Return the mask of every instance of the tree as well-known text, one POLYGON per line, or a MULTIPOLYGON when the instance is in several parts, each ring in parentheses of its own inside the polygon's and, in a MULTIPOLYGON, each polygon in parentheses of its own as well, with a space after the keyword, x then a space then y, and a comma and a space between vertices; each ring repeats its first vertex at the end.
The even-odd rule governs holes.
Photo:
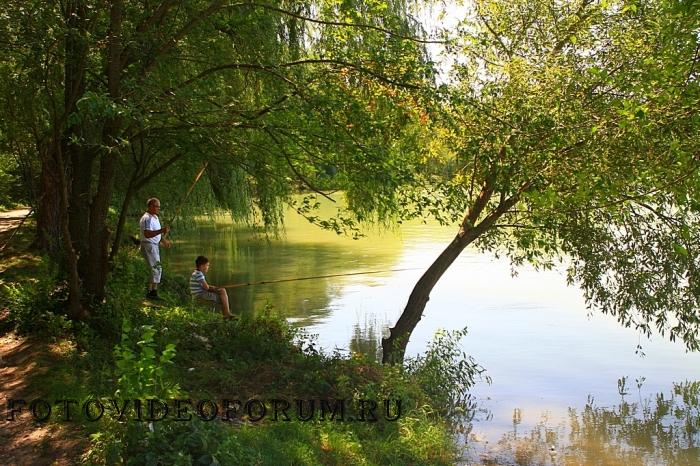
MULTIPOLYGON (((403 130, 411 104, 400 103, 402 93, 428 78, 421 41, 413 38, 418 29, 403 2, 314 2, 232 3, 219 0, 162 0, 158 2, 70 0, 63 2, 11 1, 0 19, 4 76, 8 78, 3 88, 8 140, 38 155, 41 167, 37 204, 39 236, 44 247, 68 275, 70 316, 84 318, 92 302, 104 299, 110 259, 118 250, 126 215, 137 192, 168 170, 171 175, 165 195, 180 199, 194 174, 207 164, 212 195, 220 205, 250 216, 258 206, 265 224, 272 227, 280 221, 280 205, 298 185, 323 194, 315 185, 325 169, 339 172, 338 181, 348 188, 357 211, 381 209, 382 199, 394 195, 394 184, 387 182, 385 166, 396 166, 399 156, 391 145, 403 130), (380 187, 372 197, 364 196, 365 186, 380 187), (116 208, 116 219, 109 217, 110 208, 116 208)), ((353 226, 348 220, 337 228, 353 226)))
POLYGON ((673 339, 681 337, 689 350, 700 349, 700 276, 698 272, 700 221, 698 129, 700 122, 696 109, 700 107, 698 8, 693 2, 580 0, 566 2, 477 0, 459 29, 461 36, 452 46, 459 49, 452 81, 439 91, 441 111, 433 115, 430 123, 441 140, 431 146, 457 168, 448 176, 428 175, 405 196, 401 216, 432 214, 444 223, 459 222, 458 234, 415 285, 403 312, 383 344, 383 362, 401 362, 409 336, 421 318, 435 283, 469 244, 509 256, 515 266, 528 261, 540 267, 552 267, 556 260, 569 260, 569 281, 579 283, 590 305, 617 317, 620 323, 650 335, 653 328, 673 339))

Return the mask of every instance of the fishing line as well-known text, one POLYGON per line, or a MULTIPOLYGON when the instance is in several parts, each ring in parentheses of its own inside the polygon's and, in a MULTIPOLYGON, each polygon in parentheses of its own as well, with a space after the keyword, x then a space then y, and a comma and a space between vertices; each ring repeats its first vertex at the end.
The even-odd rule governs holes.
POLYGON ((403 268, 401 269, 394 269, 374 271, 352 272, 353 273, 334 274, 315 276, 304 277, 283 279, 252 282, 245 283, 233 284, 222 286, 219 288, 234 288, 258 285, 279 283, 286 282, 326 278, 346 276, 395 272, 419 270, 425 270, 422 268, 403 268))

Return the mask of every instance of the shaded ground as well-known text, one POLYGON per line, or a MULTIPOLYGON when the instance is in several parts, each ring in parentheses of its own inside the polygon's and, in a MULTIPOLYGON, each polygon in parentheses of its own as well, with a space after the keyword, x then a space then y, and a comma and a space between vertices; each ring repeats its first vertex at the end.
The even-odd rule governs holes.
POLYGON ((13 421, 7 421, 7 407, 9 399, 25 399, 28 405, 33 399, 43 397, 36 387, 41 386, 37 379, 46 372, 52 361, 60 358, 60 350, 46 343, 8 333, 0 337, 0 399, 2 405, 2 418, 0 422, 0 464, 9 465, 65 466, 79 463, 79 458, 88 446, 88 439, 75 424, 36 423, 26 409, 13 421))
MULTIPOLYGON (((75 424, 35 423, 27 408, 13 421, 7 421, 8 399, 26 399, 28 404, 34 399, 42 397, 41 389, 47 386, 45 377, 50 367, 58 363, 65 351, 58 345, 32 338, 22 337, 8 331, 6 321, 10 310, 0 307, 0 465, 16 465, 59 466, 79 464, 81 455, 88 446, 87 436, 75 424)), ((27 249, 31 238, 32 219, 28 219, 6 247, 0 253, 0 284, 6 271, 11 268, 14 276, 31 276, 33 267, 40 259, 27 249)), ((1 249, 30 210, 20 209, 0 213, 0 247, 1 249)))
POLYGON ((29 212, 30 208, 22 208, 4 212, 0 212, 0 235, 1 235, 12 230, 20 224, 22 220, 26 217, 29 212))
POLYGON ((4 212, 0 212, 0 283, 2 283, 5 272, 12 269, 13 275, 20 276, 31 276, 33 268, 40 262, 40 258, 33 254, 29 247, 33 239, 33 235, 34 219, 30 217, 22 224, 21 228, 17 228, 25 218, 29 212, 28 208, 4 212))

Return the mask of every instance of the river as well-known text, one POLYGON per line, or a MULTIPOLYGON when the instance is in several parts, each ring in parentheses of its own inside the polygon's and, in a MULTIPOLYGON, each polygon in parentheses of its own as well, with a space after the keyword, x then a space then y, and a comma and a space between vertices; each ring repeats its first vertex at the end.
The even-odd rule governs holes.
MULTIPOLYGON (((439 281, 407 348, 408 356, 423 352, 437 329, 460 329, 467 325, 469 333, 462 342, 464 350, 485 368, 493 383, 479 382, 471 391, 477 409, 459 431, 459 441, 465 446, 462 464, 592 464, 677 464, 700 465, 699 384, 684 383, 700 380, 700 353, 686 353, 684 347, 655 335, 651 340, 617 323, 613 318, 587 309, 580 289, 567 285, 564 270, 537 271, 527 266, 518 268, 515 276, 507 260, 468 248, 439 281)), ((378 271, 382 273, 337 276, 233 288, 230 293, 233 312, 258 312, 268 303, 292 323, 317 336, 318 345, 327 350, 358 351, 378 355, 382 331, 392 325, 399 315, 415 282, 455 234, 455 229, 413 221, 394 231, 371 231, 357 241, 315 227, 297 215, 288 214, 281 238, 267 237, 248 228, 236 226, 225 216, 200 222, 195 229, 174 233, 175 247, 165 254, 166 272, 189 277, 196 255, 207 255, 212 263, 207 280, 218 285, 378 271)))

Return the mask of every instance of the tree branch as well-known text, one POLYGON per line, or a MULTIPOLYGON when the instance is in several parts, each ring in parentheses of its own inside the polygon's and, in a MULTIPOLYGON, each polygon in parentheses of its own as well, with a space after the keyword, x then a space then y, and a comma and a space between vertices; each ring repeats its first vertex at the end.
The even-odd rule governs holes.
POLYGON ((500 35, 495 31, 488 21, 482 14, 478 14, 479 18, 496 40, 497 40, 501 47, 508 57, 512 57, 512 52, 505 44, 502 40, 500 35))
POLYGON ((277 138, 268 128, 264 128, 264 130, 277 145, 284 157, 287 163, 293 172, 308 188, 335 203, 336 201, 331 197, 327 194, 317 188, 305 177, 296 169, 293 164, 288 155, 277 138))
POLYGON ((232 6, 247 5, 259 7, 276 12, 312 23, 329 26, 348 27, 362 29, 374 30, 396 38, 422 44, 448 44, 449 40, 432 40, 420 39, 415 37, 399 34, 388 29, 373 25, 358 23, 347 23, 343 22, 322 20, 301 15, 269 4, 249 2, 233 5, 232 6))
POLYGON ((564 37, 558 41, 552 51, 553 54, 559 53, 565 45, 571 41, 571 37, 574 36, 577 31, 588 18, 592 15, 592 11, 584 13, 585 8, 592 3, 592 0, 583 0, 581 4, 575 14, 579 18, 577 22, 570 26, 567 30, 564 37))
POLYGON ((180 89, 188 86, 196 81, 219 71, 234 69, 247 69, 264 72, 272 75, 289 84, 295 88, 298 88, 297 84, 286 77, 277 72, 278 69, 288 68, 296 66, 318 64, 328 64, 337 65, 353 69, 371 76, 381 81, 394 86, 410 89, 420 89, 420 86, 395 81, 380 74, 358 65, 340 60, 326 59, 305 59, 273 65, 266 65, 251 63, 232 63, 216 66, 203 71, 195 76, 164 92, 164 94, 174 95, 176 89, 180 89))
POLYGON ((165 43, 160 46, 144 65, 142 74, 142 78, 146 76, 156 65, 160 57, 167 54, 176 46, 178 42, 188 34, 201 22, 209 17, 218 10, 222 8, 223 0, 215 0, 210 3, 208 7, 195 16, 169 39, 165 43))
POLYGON ((154 178, 161 173, 170 166, 183 157, 184 153, 178 153, 165 161, 160 165, 156 167, 148 174, 135 182, 134 188, 137 192, 139 190, 148 183, 154 178))
MULTIPOLYGON (((154 26, 156 23, 160 25, 170 9, 177 3, 177 0, 164 0, 156 9, 153 14, 144 19, 141 23, 139 23, 135 29, 136 34, 142 34, 154 26)), ((133 61, 133 55, 134 49, 131 45, 124 49, 121 55, 121 62, 126 69, 133 61)))

